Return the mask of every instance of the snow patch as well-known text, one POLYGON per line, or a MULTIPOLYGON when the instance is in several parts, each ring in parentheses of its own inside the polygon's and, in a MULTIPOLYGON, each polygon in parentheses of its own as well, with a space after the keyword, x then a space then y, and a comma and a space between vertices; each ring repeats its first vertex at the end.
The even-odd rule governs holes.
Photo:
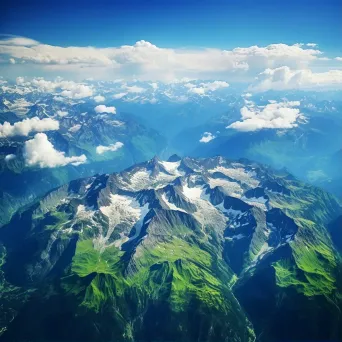
POLYGON ((259 185, 259 181, 253 178, 253 177, 257 176, 256 175, 255 171, 248 171, 248 172, 243 168, 239 167, 235 168, 228 168, 220 166, 217 166, 216 168, 209 170, 210 173, 219 172, 220 172, 229 177, 235 179, 248 185, 253 188, 257 187, 259 185))
POLYGON ((219 233, 223 233, 227 222, 227 218, 213 205, 210 202, 206 197, 208 196, 203 193, 203 187, 194 187, 190 188, 187 184, 183 186, 183 194, 196 206, 197 210, 193 215, 203 226, 207 226, 215 228, 219 233))
POLYGON ((187 184, 185 185, 183 185, 183 192, 186 197, 191 200, 195 200, 200 199, 203 189, 198 187, 194 187, 190 188, 187 184))
POLYGON ((143 220, 148 211, 148 203, 142 206, 133 198, 126 196, 115 194, 111 194, 111 202, 109 206, 100 207, 100 211, 108 218, 109 222, 107 233, 104 235, 100 235, 98 238, 94 239, 94 248, 95 248, 101 251, 112 244, 107 245, 107 243, 115 229, 119 225, 124 229, 127 234, 135 225, 136 231, 134 235, 129 240, 127 236, 122 236, 122 238, 114 242, 115 247, 120 247, 125 242, 133 239, 140 234, 141 227, 143 223, 143 220))
POLYGON ((182 174, 178 171, 178 167, 179 167, 181 162, 179 161, 175 162, 171 162, 161 161, 159 162, 166 170, 166 171, 174 175, 180 176, 182 174))
POLYGON ((212 189, 218 186, 223 188, 224 191, 230 196, 240 198, 243 191, 243 190, 240 185, 236 182, 231 182, 225 179, 216 178, 209 178, 209 185, 211 189, 212 189))
POLYGON ((168 209, 172 210, 181 211, 185 213, 186 213, 186 211, 178 207, 174 204, 168 201, 167 197, 166 199, 166 195, 165 193, 161 195, 162 199, 168 207, 168 209))
POLYGON ((151 171, 143 170, 142 170, 135 172, 131 177, 130 182, 131 188, 136 191, 143 190, 143 189, 148 188, 151 182, 150 178, 151 174, 151 171))

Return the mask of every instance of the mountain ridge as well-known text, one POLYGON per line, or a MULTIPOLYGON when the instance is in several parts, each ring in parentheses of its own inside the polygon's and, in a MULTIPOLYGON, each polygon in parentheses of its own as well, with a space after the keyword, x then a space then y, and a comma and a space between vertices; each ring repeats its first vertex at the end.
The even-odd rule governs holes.
MULTIPOLYGON (((26 336, 48 340, 56 336, 62 340, 74 339, 165 340, 171 339, 178 340, 193 339, 211 341, 230 338, 237 341, 252 341, 263 331, 266 341, 280 338, 276 329, 282 316, 271 313, 286 307, 290 301, 279 302, 271 300, 275 307, 258 315, 250 304, 260 299, 260 294, 250 298, 251 288, 257 288, 261 273, 272 292, 266 292, 267 296, 287 298, 289 293, 301 300, 302 306, 295 309, 304 316, 310 308, 320 317, 320 304, 329 307, 328 314, 334 317, 336 308, 341 306, 339 284, 336 274, 339 268, 339 256, 329 236, 328 224, 341 214, 341 207, 335 198, 322 190, 303 184, 284 171, 276 171, 247 160, 233 161, 218 156, 210 158, 173 157, 166 162, 155 157, 118 173, 100 175, 77 180, 51 191, 34 205, 16 214, 10 223, 0 231, 0 239, 3 248, 2 287, 6 290, 1 299, 7 312, 15 312, 12 324, 3 318, 3 340, 19 339, 26 336), (57 300, 63 302, 65 307, 51 308, 34 323, 29 313, 57 300), (57 319, 68 311, 69 318, 76 327, 72 332, 57 319), (30 327, 46 320, 58 321, 47 329, 36 331, 30 327), (87 333, 77 328, 88 322, 87 333), (19 332, 15 327, 20 324, 24 327, 19 332), (197 329, 197 322, 202 323, 202 329, 197 329), (265 329, 265 320, 271 328, 265 329)), ((305 333, 312 338, 326 334, 330 325, 319 334, 307 325, 305 333)), ((299 325, 287 326, 286 336, 290 338, 298 333, 299 325)), ((335 336, 341 336, 341 330, 336 329, 335 336)))

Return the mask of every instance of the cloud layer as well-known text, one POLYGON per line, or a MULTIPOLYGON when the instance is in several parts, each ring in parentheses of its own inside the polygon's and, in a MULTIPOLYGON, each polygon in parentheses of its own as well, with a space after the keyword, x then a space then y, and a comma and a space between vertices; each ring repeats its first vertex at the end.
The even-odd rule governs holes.
POLYGON ((37 133, 34 138, 25 142, 24 151, 24 155, 25 161, 27 166, 38 166, 41 168, 52 168, 56 167, 63 166, 70 164, 77 166, 86 162, 87 158, 84 154, 80 156, 66 157, 64 152, 57 151, 52 144, 48 139, 46 134, 42 133, 37 133))
MULTIPOLYGON (((314 43, 289 45, 283 44, 273 44, 262 47, 258 46, 240 47, 230 50, 226 50, 210 48, 203 49, 161 48, 149 42, 142 40, 137 42, 133 45, 125 45, 117 47, 98 48, 92 47, 62 47, 39 43, 28 38, 19 37, 10 39, 0 40, 0 56, 5 60, 11 59, 16 65, 31 64, 38 70, 49 72, 65 72, 82 74, 84 78, 91 77, 98 79, 113 79, 113 77, 136 78, 143 80, 172 80, 184 77, 203 79, 216 79, 220 76, 246 73, 257 74, 268 68, 275 68, 285 65, 295 69, 304 68, 311 62, 317 60, 323 54, 314 43)), ((72 91, 67 89, 67 94, 73 95, 72 91)), ((128 92, 134 92, 134 89, 127 89, 128 92)))
POLYGON ((241 121, 237 121, 226 127, 240 131, 248 132, 266 129, 288 129, 297 127, 299 122, 305 122, 305 118, 298 108, 294 108, 300 105, 300 101, 284 102, 273 102, 264 106, 246 106, 241 109, 241 121))
POLYGON ((25 77, 17 77, 16 80, 17 85, 24 86, 29 91, 33 89, 43 93, 57 93, 61 96, 72 99, 76 99, 76 100, 88 97, 93 96, 94 91, 93 86, 83 83, 79 83, 72 81, 64 80, 59 77, 53 81, 47 80, 41 77, 36 77, 29 81, 25 81, 25 77))
POLYGON ((59 122, 50 118, 39 119, 38 116, 30 119, 24 119, 23 121, 17 122, 12 125, 8 122, 3 123, 5 124, 0 124, 0 138, 3 138, 15 136, 28 136, 32 132, 41 132, 55 130, 59 130, 59 122))

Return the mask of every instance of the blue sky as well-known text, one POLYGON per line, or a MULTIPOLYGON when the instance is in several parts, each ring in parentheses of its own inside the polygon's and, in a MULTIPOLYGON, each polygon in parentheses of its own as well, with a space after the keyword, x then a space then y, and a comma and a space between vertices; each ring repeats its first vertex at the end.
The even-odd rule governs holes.
POLYGON ((195 0, 154 0, 138 1, 134 0, 108 1, 99 0, 67 1, 42 1, 12 0, 3 3, 1 13, 1 33, 29 37, 47 44, 63 46, 90 46, 103 47, 107 46, 130 45, 142 39, 162 47, 212 47, 228 49, 240 46, 263 45, 277 43, 316 42, 324 51, 341 54, 341 46, 342 26, 341 22, 342 0, 292 0, 288 1, 254 0, 213 0, 207 1, 195 0))
POLYGON ((311 88, 322 85, 328 89, 342 84, 342 26, 341 22, 342 0, 291 0, 287 1, 255 0, 144 0, 76 0, 41 1, 25 0, 7 0, 0 5, 0 75, 13 79, 21 76, 54 78, 58 76, 79 81, 88 78, 107 80, 115 79, 172 82, 184 79, 220 80, 230 83, 252 83, 258 78, 258 84, 252 89, 289 89, 303 87, 311 88))

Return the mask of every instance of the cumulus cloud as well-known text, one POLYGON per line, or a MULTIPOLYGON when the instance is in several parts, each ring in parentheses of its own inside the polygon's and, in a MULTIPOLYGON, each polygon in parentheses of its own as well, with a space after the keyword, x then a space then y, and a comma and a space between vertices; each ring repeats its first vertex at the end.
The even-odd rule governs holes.
POLYGON ((188 91, 189 93, 193 93, 199 95, 204 95, 205 93, 205 89, 200 87, 192 87, 194 88, 190 88, 188 91))
POLYGON ((39 42, 29 38, 12 36, 9 36, 5 38, 0 40, 0 45, 13 46, 24 46, 28 47, 36 45, 39 45, 39 42))
POLYGON ((288 129, 297 127, 300 122, 304 123, 306 119, 299 109, 293 107, 299 107, 300 101, 280 102, 278 103, 273 101, 265 106, 257 106, 253 105, 248 107, 244 106, 241 110, 241 121, 237 121, 226 127, 240 131, 249 132, 264 129, 288 129))
POLYGON ((67 116, 68 114, 68 112, 66 111, 59 110, 56 112, 58 116, 63 117, 67 116))
POLYGON ((250 86, 249 90, 256 92, 260 92, 270 90, 306 89, 323 89, 327 88, 330 89, 341 88, 342 84, 342 70, 330 70, 326 72, 315 73, 308 69, 300 70, 291 70, 288 66, 284 66, 274 69, 266 69, 264 72, 260 73, 255 83, 250 86))
POLYGON ((123 89, 129 93, 142 93, 146 91, 147 90, 143 88, 135 85, 131 86, 123 85, 122 88, 123 89))
POLYGON ((213 133, 208 132, 204 132, 202 137, 199 141, 202 143, 207 143, 216 138, 217 137, 212 134, 213 133))
POLYGON ((24 154, 25 162, 27 166, 38 166, 41 168, 52 168, 56 167, 63 166, 70 164, 77 166, 86 162, 87 158, 84 154, 80 156, 66 157, 64 152, 57 151, 44 133, 37 133, 34 138, 25 142, 24 150, 24 154))
POLYGON ((229 85, 227 82, 223 81, 212 81, 214 82, 205 83, 201 83, 201 86, 207 90, 210 91, 215 91, 222 88, 226 88, 230 86, 229 85))
POLYGON ((94 96, 94 98, 93 98, 95 102, 99 103, 105 101, 105 97, 100 95, 96 95, 98 96, 94 96))
POLYGON ((62 102, 65 100, 63 97, 59 96, 55 96, 54 95, 53 100, 57 101, 62 102))
POLYGON ((24 82, 24 77, 18 77, 17 80, 18 84, 28 87, 30 86, 35 88, 38 92, 51 93, 59 92, 59 95, 65 97, 73 99, 81 99, 87 97, 93 96, 94 91, 92 86, 86 84, 74 82, 75 81, 69 81, 58 78, 53 81, 50 81, 43 78, 34 78, 29 82, 24 82))
POLYGON ((0 56, 6 56, 17 60, 35 64, 37 68, 41 65, 45 72, 49 71, 54 72, 58 71, 75 72, 87 77, 112 79, 114 77, 130 78, 134 77, 143 80, 157 80, 170 81, 185 77, 203 79, 212 79, 224 73, 242 73, 249 72, 253 74, 258 73, 267 68, 275 68, 286 65, 296 69, 303 68, 323 54, 313 43, 288 45, 284 44, 273 44, 262 47, 258 46, 240 47, 231 50, 213 49, 183 49, 161 48, 147 41, 139 41, 132 45, 126 45, 115 47, 98 48, 90 47, 62 47, 39 43, 26 38, 21 38, 20 44, 6 39, 0 40, 0 56))
POLYGON ((99 105, 94 108, 96 113, 107 113, 116 114, 116 108, 113 106, 108 107, 105 105, 99 105))
POLYGON ((73 133, 77 133, 75 132, 79 131, 82 126, 79 124, 77 124, 75 125, 71 127, 70 127, 68 131, 72 132, 73 133))
POLYGON ((5 161, 8 162, 16 158, 16 155, 12 154, 9 154, 5 156, 5 161))
POLYGON ((128 94, 126 93, 120 93, 112 95, 113 98, 116 99, 120 99, 126 95, 128 94))
POLYGON ((97 154, 102 154, 108 151, 116 151, 124 146, 125 145, 121 142, 117 142, 114 144, 112 144, 108 146, 105 146, 101 145, 97 146, 96 151, 97 154))
POLYGON ((16 80, 16 84, 21 86, 30 85, 30 83, 26 83, 25 80, 25 78, 23 77, 17 77, 16 80))
POLYGON ((50 118, 39 119, 38 117, 30 118, 22 120, 24 121, 17 122, 12 125, 8 122, 3 123, 5 124, 0 124, 0 138, 10 137, 15 136, 28 136, 32 132, 41 132, 55 130, 59 130, 59 122, 50 118))
POLYGON ((61 96, 67 97, 73 99, 81 99, 87 97, 89 97, 93 95, 93 91, 90 87, 86 85, 80 84, 81 85, 77 85, 68 90, 65 90, 61 92, 61 96))
POLYGON ((217 90, 220 89, 229 87, 229 85, 227 82, 223 81, 212 81, 214 82, 201 83, 197 86, 191 83, 188 83, 184 85, 185 87, 189 88, 189 92, 192 93, 198 94, 199 95, 203 95, 207 92, 212 92, 217 90))

